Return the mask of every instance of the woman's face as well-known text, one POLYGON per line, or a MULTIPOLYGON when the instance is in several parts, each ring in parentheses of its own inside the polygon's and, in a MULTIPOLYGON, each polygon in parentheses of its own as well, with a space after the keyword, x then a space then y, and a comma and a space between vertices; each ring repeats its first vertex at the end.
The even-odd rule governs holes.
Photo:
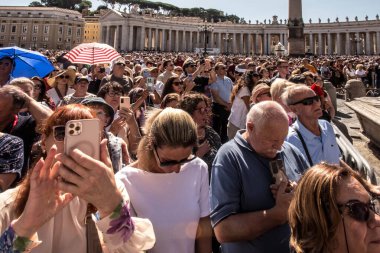
POLYGON ((38 100, 38 98, 41 92, 41 87, 43 84, 38 80, 32 80, 34 84, 33 94, 33 98, 36 100, 38 100))
POLYGON ((107 103, 116 111, 119 106, 120 102, 120 97, 123 95, 122 92, 118 91, 115 91, 111 88, 106 94, 104 98, 107 103))
MULTIPOLYGON (((369 217, 368 221, 359 221, 351 217, 349 208, 345 207, 343 210, 342 219, 339 224, 336 235, 338 249, 334 252, 347 252, 346 247, 346 240, 350 253, 375 253, 380 252, 380 216, 376 214, 371 210, 369 212, 369 217), (346 231, 346 235, 345 237, 344 227, 346 231)), ((361 184, 354 178, 350 177, 341 181, 338 186, 337 193, 337 205, 344 205, 353 200, 368 204, 371 198, 369 194, 361 184)), ((359 208, 352 208, 352 210, 356 209, 359 208)))
POLYGON ((180 93, 182 92, 182 84, 178 78, 177 78, 173 80, 172 86, 174 91, 179 94, 180 93))
POLYGON ((199 127, 205 127, 208 121, 207 105, 206 104, 204 101, 202 101, 198 103, 198 104, 192 115, 192 117, 194 121, 197 125, 199 127))
POLYGON ((70 77, 68 74, 63 74, 61 75, 56 78, 58 86, 59 85, 65 85, 63 84, 67 85, 69 81, 70 77))
POLYGON ((157 165, 155 169, 157 173, 179 173, 182 165, 188 162, 194 158, 192 152, 193 146, 187 147, 177 147, 165 146, 159 147, 155 146, 153 150, 154 156, 156 160, 157 165), (163 166, 166 164, 171 164, 168 166, 163 166))

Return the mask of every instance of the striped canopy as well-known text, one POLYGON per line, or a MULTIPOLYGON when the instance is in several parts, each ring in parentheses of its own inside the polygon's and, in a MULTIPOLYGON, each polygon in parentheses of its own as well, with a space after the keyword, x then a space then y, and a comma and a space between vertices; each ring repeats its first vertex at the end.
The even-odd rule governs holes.
POLYGON ((112 47, 106 44, 99 43, 93 42, 95 43, 84 43, 77 46, 67 53, 64 57, 73 63, 77 63, 88 64, 92 65, 97 64, 110 63, 116 59, 122 56, 112 47))

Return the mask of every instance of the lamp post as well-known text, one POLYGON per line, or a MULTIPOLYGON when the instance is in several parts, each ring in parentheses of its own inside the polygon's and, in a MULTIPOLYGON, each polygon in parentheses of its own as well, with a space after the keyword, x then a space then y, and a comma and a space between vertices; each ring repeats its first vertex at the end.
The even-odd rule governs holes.
POLYGON ((226 55, 230 54, 229 53, 229 42, 233 40, 233 36, 232 38, 229 33, 225 33, 227 34, 222 38, 224 42, 225 40, 226 44, 226 55))
POLYGON ((351 41, 355 43, 355 55, 358 55, 358 44, 364 41, 364 39, 359 37, 355 34, 355 37, 354 38, 350 38, 350 42, 351 41))
POLYGON ((199 31, 204 33, 204 53, 203 51, 204 58, 207 54, 207 49, 208 35, 207 37, 208 32, 212 32, 214 29, 214 28, 211 24, 207 23, 206 17, 205 19, 204 17, 204 22, 203 24, 198 26, 198 29, 199 31))

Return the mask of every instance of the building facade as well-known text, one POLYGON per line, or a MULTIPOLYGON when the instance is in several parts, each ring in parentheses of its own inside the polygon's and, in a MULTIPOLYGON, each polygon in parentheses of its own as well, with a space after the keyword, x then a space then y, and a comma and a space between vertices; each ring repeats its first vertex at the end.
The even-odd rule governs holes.
POLYGON ((83 42, 85 21, 80 13, 76 11, 52 7, 30 7, 8 6, 0 6, 0 47, 16 46, 27 48, 69 49, 83 42))
MULTIPOLYGON (((157 16, 151 14, 127 13, 110 10, 99 19, 101 32, 101 42, 109 44, 119 50, 127 51, 140 50, 183 51, 194 52, 195 48, 204 48, 205 44, 207 48, 219 48, 221 53, 228 53, 252 55, 268 55, 275 54, 276 46, 280 43, 288 49, 288 31, 287 20, 278 20, 275 15, 271 21, 260 23, 256 20, 256 24, 238 24, 230 22, 219 22, 209 23, 213 28, 206 32, 199 29, 205 25, 201 18, 157 16)), ((348 20, 342 21, 336 20, 332 22, 322 23, 321 20, 314 24, 310 19, 304 26, 304 35, 305 51, 317 55, 357 55, 365 55, 380 54, 380 21, 378 16, 373 20, 366 19, 360 22, 356 17, 353 21, 348 20)))
POLYGON ((84 36, 83 42, 86 43, 96 42, 100 42, 101 34, 99 19, 99 17, 94 16, 96 17, 85 16, 84 19, 85 19, 84 36))

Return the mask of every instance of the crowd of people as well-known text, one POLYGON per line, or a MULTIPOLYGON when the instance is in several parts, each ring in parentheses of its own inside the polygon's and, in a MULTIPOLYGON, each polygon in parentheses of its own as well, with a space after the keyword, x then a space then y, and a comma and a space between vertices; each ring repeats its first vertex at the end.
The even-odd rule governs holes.
POLYGON ((47 77, 13 77, 14 59, 4 56, 0 61, 0 252, 123 252, 184 253, 321 252, 380 252, 380 188, 366 181, 343 161, 332 125, 337 110, 335 96, 337 90, 353 79, 369 89, 380 88, 380 56, 357 56, 293 58, 262 56, 212 56, 184 53, 126 52, 112 63, 95 65, 73 64, 61 56, 62 52, 47 50, 43 52, 55 68, 47 77), (87 137, 100 140, 99 157, 88 155, 79 147, 65 151, 67 128, 71 120, 95 120, 99 123, 99 130, 89 131, 87 137))

